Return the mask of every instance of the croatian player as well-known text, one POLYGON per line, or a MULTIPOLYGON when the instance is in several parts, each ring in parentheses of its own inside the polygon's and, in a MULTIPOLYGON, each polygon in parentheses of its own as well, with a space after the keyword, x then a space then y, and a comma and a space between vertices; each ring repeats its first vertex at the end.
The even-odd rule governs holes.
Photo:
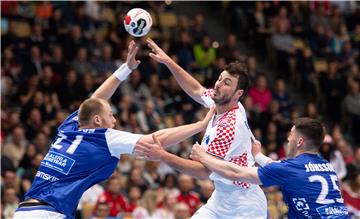
POLYGON ((269 158, 260 153, 261 143, 256 141, 253 146, 254 148, 253 152, 262 167, 240 167, 229 162, 225 162, 208 155, 200 145, 196 144, 192 148, 191 158, 201 162, 211 170, 231 180, 239 180, 254 184, 261 184, 266 187, 276 185, 280 187, 285 201, 289 209, 288 214, 289 218, 349 218, 347 209, 344 205, 344 201, 340 192, 338 178, 331 164, 318 154, 318 150, 324 138, 324 131, 320 122, 316 120, 308 118, 299 118, 295 121, 288 139, 288 156, 293 158, 277 162, 274 162, 269 158))
MULTIPOLYGON (((245 110, 239 100, 244 94, 248 88, 249 82, 245 63, 235 62, 228 64, 215 83, 214 89, 206 89, 188 73, 178 65, 160 48, 150 39, 147 39, 147 43, 153 52, 148 55, 155 60, 166 65, 172 73, 184 91, 196 101, 206 107, 210 107, 215 106, 216 115, 215 113, 209 123, 202 141, 201 146, 205 148, 207 152, 213 156, 235 164, 241 166, 253 166, 255 163, 251 153, 251 142, 252 134, 248 124, 245 110)), ((198 210, 191 218, 267 218, 267 205, 265 195, 258 185, 251 184, 237 180, 228 180, 216 173, 212 173, 203 165, 198 162, 178 157, 165 151, 160 148, 149 146, 153 149, 142 152, 149 159, 159 159, 176 169, 186 174, 199 178, 209 178, 214 181, 215 190, 207 203, 198 210)))
MULTIPOLYGON (((73 113, 59 126, 57 135, 53 142, 49 151, 43 160, 30 189, 25 196, 25 201, 20 203, 13 218, 74 218, 76 210, 79 200, 84 192, 93 185, 107 179, 114 171, 118 163, 121 154, 136 154, 137 148, 145 143, 150 144, 154 142, 151 135, 141 135, 124 132, 113 129, 116 121, 112 113, 110 105, 107 101, 112 95, 123 80, 137 67, 140 62, 134 58, 138 50, 133 41, 129 44, 127 60, 122 66, 99 87, 91 97, 83 102, 78 111, 73 113)), ((164 145, 173 145, 205 129, 208 122, 211 117, 208 115, 204 121, 199 122, 192 124, 159 131, 153 135, 157 136, 164 145)))

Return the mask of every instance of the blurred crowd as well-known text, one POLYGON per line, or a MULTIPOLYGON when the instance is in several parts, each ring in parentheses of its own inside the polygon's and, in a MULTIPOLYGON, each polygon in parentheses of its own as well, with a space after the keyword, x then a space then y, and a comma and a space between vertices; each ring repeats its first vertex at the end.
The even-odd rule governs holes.
MULTIPOLYGON (((360 41, 359 4, 355 2, 213 2, 203 8, 222 16, 223 28, 229 28, 222 39, 216 39, 206 25, 205 15, 199 13, 191 17, 175 14, 171 2, 75 2, 45 2, 9 1, 1 3, 1 192, 1 218, 10 218, 29 187, 59 125, 73 111, 111 74, 125 61, 128 42, 132 39, 123 28, 123 17, 129 9, 136 7, 144 8, 151 13, 154 25, 149 35, 175 60, 205 86, 212 87, 226 63, 236 60, 247 61, 252 85, 242 102, 247 111, 250 126, 257 138, 262 142, 265 154, 275 159, 284 159, 286 154, 286 139, 293 120, 301 115, 322 120, 327 130, 327 135, 319 152, 334 165, 340 180, 341 189, 346 203, 352 215, 360 217, 360 94, 359 51, 360 41), (249 44, 254 51, 250 54, 244 54, 238 45, 240 39, 249 44), (265 56, 270 64, 269 68, 259 68, 258 59, 265 56)), ((197 208, 206 202, 214 189, 211 180, 195 180, 189 176, 180 174, 164 163, 137 160, 130 156, 122 156, 117 169, 108 180, 91 188, 83 195, 78 208, 77 218, 189 218, 197 208)), ((116 129, 137 133, 149 133, 163 128, 177 126, 200 120, 207 111, 194 102, 183 92, 167 69, 149 58, 145 38, 135 40, 140 47, 138 57, 142 63, 120 87, 110 102, 117 120, 116 129)), ((279 190, 273 187, 265 190, 268 200, 268 207, 271 218, 285 218, 287 210, 279 190)), ((177 155, 188 158, 193 141, 201 139, 201 134, 168 149, 177 155)))

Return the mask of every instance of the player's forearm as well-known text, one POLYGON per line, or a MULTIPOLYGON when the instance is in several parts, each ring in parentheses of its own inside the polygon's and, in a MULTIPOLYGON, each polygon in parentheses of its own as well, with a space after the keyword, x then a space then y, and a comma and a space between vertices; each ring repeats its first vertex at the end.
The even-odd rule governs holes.
POLYGON ((154 133, 164 147, 166 147, 174 145, 202 131, 206 128, 206 124, 203 124, 205 123, 201 121, 199 122, 194 123, 187 125, 185 125, 177 127, 160 130, 154 133))
POLYGON ((200 103, 201 103, 201 96, 205 88, 194 78, 180 66, 172 60, 170 62, 166 64, 169 69, 176 79, 182 89, 191 97, 196 101, 200 103))
POLYGON ((260 180, 259 180, 256 167, 242 167, 235 164, 231 162, 221 160, 210 155, 206 154, 206 156, 202 156, 200 162, 205 165, 208 169, 230 180, 246 182, 256 184, 260 184, 260 180))
POLYGON ((112 75, 104 81, 101 85, 94 93, 91 97, 92 98, 99 98, 107 100, 111 98, 111 97, 117 89, 121 82, 119 79, 118 79, 113 75, 112 75))
POLYGON ((210 172, 204 165, 199 162, 187 159, 182 158, 165 151, 164 151, 161 156, 161 161, 165 162, 167 164, 178 171, 191 176, 195 178, 202 179, 207 179, 210 174, 210 172))
POLYGON ((119 67, 110 77, 106 79, 94 93, 91 97, 92 98, 99 98, 107 100, 111 98, 111 97, 117 89, 121 82, 122 81, 124 81, 131 72, 132 70, 125 63, 119 67))

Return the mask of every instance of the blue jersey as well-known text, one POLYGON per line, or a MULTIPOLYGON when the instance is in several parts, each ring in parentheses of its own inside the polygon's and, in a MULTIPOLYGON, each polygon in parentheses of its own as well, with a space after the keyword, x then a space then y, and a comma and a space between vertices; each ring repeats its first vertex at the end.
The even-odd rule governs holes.
POLYGON ((269 186, 276 185, 280 187, 283 194, 284 200, 288 207, 288 214, 289 218, 349 218, 348 213, 340 192, 338 178, 331 164, 330 164, 324 159, 321 156, 312 154, 301 154, 299 156, 279 162, 274 162, 258 169, 258 174, 261 181, 264 186, 269 186))
POLYGON ((25 198, 33 198, 44 201, 51 205, 61 213, 70 218, 74 217, 79 200, 84 192, 91 186, 108 178, 114 171, 120 158, 120 154, 132 154, 134 146, 142 135, 133 134, 112 129, 101 128, 97 129, 78 129, 78 121, 77 112, 74 112, 59 126, 57 135, 50 149, 41 163, 33 183, 25 198))

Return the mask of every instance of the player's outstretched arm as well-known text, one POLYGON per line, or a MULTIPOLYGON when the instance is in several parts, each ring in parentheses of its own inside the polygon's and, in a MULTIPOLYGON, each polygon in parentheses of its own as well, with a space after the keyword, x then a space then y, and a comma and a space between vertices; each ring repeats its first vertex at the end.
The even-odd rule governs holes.
POLYGON ((206 179, 210 175, 210 171, 202 164, 199 162, 182 158, 172 154, 164 150, 159 141, 153 133, 152 137, 154 143, 145 143, 135 146, 135 156, 140 157, 150 160, 156 161, 160 161, 164 162, 175 169, 183 173, 199 179, 206 179))
POLYGON ((154 41, 149 38, 147 39, 147 43, 148 47, 153 51, 148 55, 155 60, 160 63, 165 64, 172 73, 183 90, 191 97, 196 101, 201 104, 203 104, 203 100, 201 99, 201 95, 204 93, 205 89, 200 83, 181 67, 170 58, 154 41))
POLYGON ((92 98, 99 98, 108 100, 114 93, 122 81, 124 81, 127 77, 132 71, 133 70, 137 68, 140 63, 140 61, 135 58, 136 55, 139 48, 136 45, 134 41, 131 41, 128 47, 128 51, 126 63, 125 63, 116 70, 110 77, 106 79, 94 93, 91 97, 92 98))
POLYGON ((257 163, 262 167, 272 162, 274 161, 269 157, 268 157, 261 153, 261 142, 257 140, 252 140, 252 154, 254 158, 256 163, 257 163))
POLYGON ((206 152, 202 146, 198 144, 194 144, 192 150, 190 157, 194 160, 201 162, 204 165, 210 170, 228 179, 235 181, 239 181, 246 182, 254 184, 261 184, 257 171, 258 167, 241 167, 233 163, 221 160, 217 158, 206 153, 206 152))
MULTIPOLYGON (((160 130, 154 133, 161 143, 162 146, 166 147, 170 146, 175 145, 188 138, 200 132, 205 130, 214 113, 214 108, 211 108, 206 115, 202 121, 201 121, 186 125, 170 128, 160 130)), ((149 141, 147 142, 152 142, 152 138, 149 137, 151 136, 144 136, 144 140, 149 141)))

